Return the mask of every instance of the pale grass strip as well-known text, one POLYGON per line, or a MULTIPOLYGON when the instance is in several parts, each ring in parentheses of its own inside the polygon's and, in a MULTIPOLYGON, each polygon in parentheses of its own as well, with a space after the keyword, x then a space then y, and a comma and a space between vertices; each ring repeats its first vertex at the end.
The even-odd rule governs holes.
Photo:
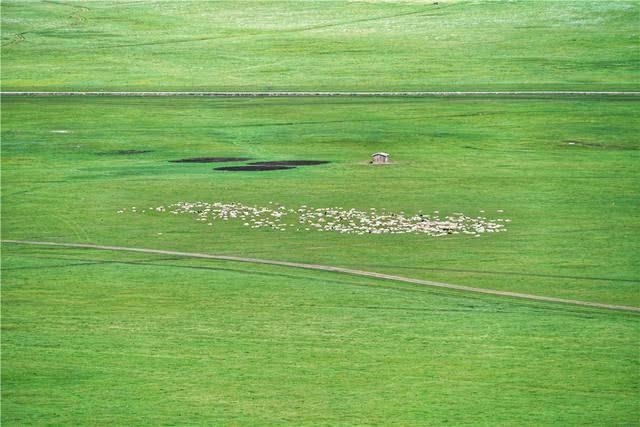
POLYGON ((603 96, 636 97, 640 96, 640 91, 377 91, 260 91, 124 91, 2 91, 0 96, 31 96, 36 97, 59 96, 106 96, 129 97, 263 97, 527 97, 548 96, 552 97, 603 96))

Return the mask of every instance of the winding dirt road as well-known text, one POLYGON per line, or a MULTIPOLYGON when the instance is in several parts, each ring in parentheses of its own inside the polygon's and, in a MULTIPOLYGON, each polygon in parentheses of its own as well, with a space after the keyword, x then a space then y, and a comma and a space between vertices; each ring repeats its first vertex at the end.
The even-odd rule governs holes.
POLYGON ((5 240, 0 240, 2 244, 38 245, 43 246, 113 251, 134 252, 167 255, 189 258, 211 259, 258 264, 263 264, 332 272, 414 284, 460 291, 523 299, 534 301, 557 303, 614 310, 640 313, 640 307, 616 305, 543 296, 471 287, 411 278, 368 271, 316 264, 311 264, 231 256, 184 252, 167 250, 98 245, 90 244, 46 242, 41 241, 5 240))

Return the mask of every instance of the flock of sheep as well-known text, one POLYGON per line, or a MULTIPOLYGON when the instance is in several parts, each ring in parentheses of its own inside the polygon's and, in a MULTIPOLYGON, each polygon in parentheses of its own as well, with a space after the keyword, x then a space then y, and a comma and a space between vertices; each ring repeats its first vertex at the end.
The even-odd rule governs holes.
POLYGON ((403 212, 396 213, 372 208, 367 211, 337 207, 327 208, 314 208, 304 205, 294 209, 270 202, 269 206, 250 206, 238 203, 179 202, 171 205, 140 209, 135 207, 119 210, 118 213, 133 212, 142 212, 169 213, 175 215, 193 215, 197 220, 212 226, 215 221, 224 221, 233 220, 242 221, 243 225, 254 229, 265 228, 281 231, 289 230, 334 232, 346 234, 402 234, 406 233, 425 234, 432 236, 442 236, 450 234, 466 234, 478 237, 482 234, 506 231, 505 224, 511 220, 502 218, 490 220, 483 216, 471 217, 458 212, 441 218, 436 210, 431 214, 420 213, 409 216, 403 212))

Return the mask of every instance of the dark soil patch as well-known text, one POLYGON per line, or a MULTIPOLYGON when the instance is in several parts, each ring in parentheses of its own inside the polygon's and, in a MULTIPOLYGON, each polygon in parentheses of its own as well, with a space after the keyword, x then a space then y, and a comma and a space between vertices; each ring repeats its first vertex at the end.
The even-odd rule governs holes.
POLYGON ((142 150, 129 149, 125 150, 116 150, 99 153, 97 154, 104 155, 134 155, 148 153, 152 151, 153 150, 142 150))
POLYGON ((253 172, 264 171, 281 170, 294 169, 296 166, 276 165, 265 165, 260 164, 256 165, 237 166, 219 167, 213 170, 232 171, 249 171, 253 172))
POLYGON ((277 161, 257 162, 249 163, 250 165, 263 166, 307 166, 325 164, 330 163, 329 161, 313 160, 283 160, 281 161, 277 161))
POLYGON ((239 157, 199 157, 197 158, 189 158, 177 160, 171 160, 168 162, 177 163, 206 163, 227 162, 239 162, 244 161, 251 160, 251 158, 239 157))

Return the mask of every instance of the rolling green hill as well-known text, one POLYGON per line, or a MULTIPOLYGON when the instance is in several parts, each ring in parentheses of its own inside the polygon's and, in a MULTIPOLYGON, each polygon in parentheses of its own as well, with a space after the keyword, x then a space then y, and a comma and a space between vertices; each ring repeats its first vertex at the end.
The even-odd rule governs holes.
POLYGON ((640 21, 640 4, 636 1, 438 1, 377 2, 285 1, 238 2, 234 1, 30 2, 2 1, 2 90, 314 90, 639 90, 637 31, 640 21))

